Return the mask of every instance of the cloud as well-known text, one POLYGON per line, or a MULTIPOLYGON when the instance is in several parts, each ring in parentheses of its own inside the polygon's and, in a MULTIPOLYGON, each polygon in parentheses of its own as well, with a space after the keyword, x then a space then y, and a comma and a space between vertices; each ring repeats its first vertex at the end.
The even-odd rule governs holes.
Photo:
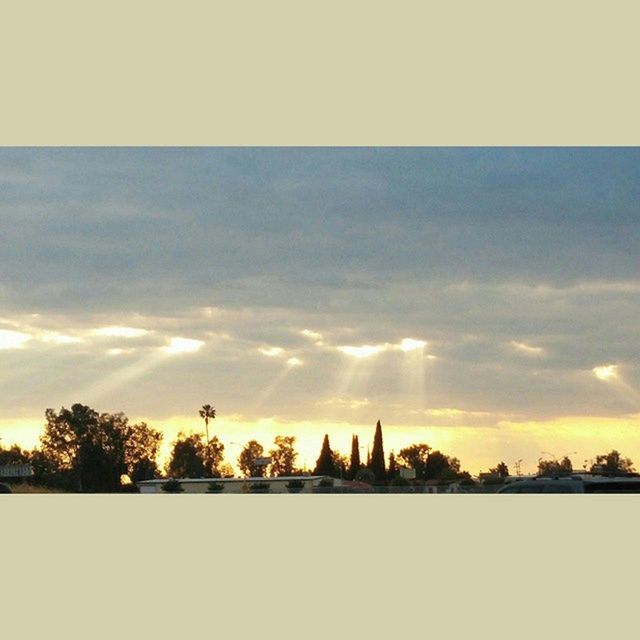
POLYGON ((190 353, 194 353, 198 351, 206 344, 200 340, 178 337, 174 337, 169 340, 169 345, 164 348, 165 352, 171 355, 190 353))
POLYGON ((266 347, 260 347, 259 349, 260 353, 268 357, 277 357, 283 355, 284 351, 281 347, 273 347, 268 346, 266 347))
POLYGON ((538 356, 542 355, 544 351, 542 347, 533 346, 523 342, 512 340, 509 344, 518 352, 528 356, 538 356))
POLYGON ((9 349, 21 349, 32 337, 28 334, 17 331, 7 330, 0 330, 0 350, 9 349))
POLYGON ((596 378, 603 381, 608 381, 617 379, 618 375, 618 366, 613 364, 609 364, 607 365, 602 365, 594 367, 592 371, 596 378))
MULTIPOLYGON (((154 372, 103 396, 106 410, 120 408, 156 416, 190 412, 213 387, 223 400, 223 412, 246 414, 254 398, 270 387, 280 368, 289 373, 251 417, 276 414, 287 420, 320 417, 324 409, 315 400, 347 393, 369 399, 371 409, 409 426, 457 418, 424 414, 430 408, 455 407, 470 411, 548 418, 566 414, 616 416, 631 411, 631 401, 595 379, 595 363, 618 362, 630 387, 640 384, 640 344, 637 339, 640 285, 637 275, 637 186, 640 182, 640 150, 622 149, 0 149, 0 176, 6 176, 0 219, 3 259, 0 347, 3 355, 1 412, 9 416, 27 406, 50 406, 88 385, 118 377, 118 370, 159 353, 154 372), (269 356, 259 350, 282 349, 269 356), (306 366, 286 365, 293 358, 306 366)), ((332 410, 348 420, 351 408, 335 405, 332 410)))
POLYGON ((96 336, 107 337, 132 338, 138 338, 147 334, 146 329, 117 326, 111 326, 109 327, 104 327, 92 330, 91 334, 96 336))

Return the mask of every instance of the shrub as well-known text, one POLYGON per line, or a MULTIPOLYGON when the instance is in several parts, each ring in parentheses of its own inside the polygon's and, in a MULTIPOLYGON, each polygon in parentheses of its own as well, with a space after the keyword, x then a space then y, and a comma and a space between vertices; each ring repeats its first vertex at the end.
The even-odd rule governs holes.
POLYGON ((214 482, 216 481, 209 483, 207 491, 207 493, 219 493, 223 491, 224 489, 224 483, 220 482, 214 482))
POLYGON ((334 486, 334 480, 331 478, 323 478, 318 484, 319 487, 324 488, 329 488, 334 486))
POLYGON ((126 484, 121 486, 119 491, 122 493, 140 493, 140 489, 137 485, 132 483, 133 484, 126 484))
POLYGON ((170 479, 162 485, 162 491, 169 493, 177 493, 184 492, 184 489, 179 481, 175 479, 170 479))
POLYGON ((268 482, 256 482, 249 485, 249 493, 264 493, 269 492, 270 486, 268 482))
POLYGON ((361 468, 357 473, 354 479, 357 481, 362 482, 369 484, 373 484, 375 481, 375 475, 370 469, 366 468, 361 468))
POLYGON ((304 487, 304 482, 301 480, 291 480, 285 485, 290 493, 298 493, 302 491, 304 487))

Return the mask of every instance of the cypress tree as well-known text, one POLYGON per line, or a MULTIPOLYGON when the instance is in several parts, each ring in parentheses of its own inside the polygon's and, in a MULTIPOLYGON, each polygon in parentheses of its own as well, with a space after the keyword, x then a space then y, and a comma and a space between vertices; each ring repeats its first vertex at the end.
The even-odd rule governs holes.
POLYGON ((325 434, 321 450, 314 472, 317 475, 334 476, 336 475, 336 471, 333 458, 333 453, 330 447, 328 434, 325 434))
POLYGON ((389 464, 387 474, 388 479, 391 480, 397 476, 398 472, 398 468, 393 451, 389 454, 389 464))
POLYGON ((386 475, 384 454, 383 445, 382 430, 380 421, 378 419, 374 437, 374 441, 371 456, 371 469, 375 476, 376 482, 380 483, 386 481, 386 475))
POLYGON ((358 436, 353 434, 352 439, 352 443, 349 474, 349 479, 354 480, 359 470, 361 465, 360 461, 359 446, 358 436))

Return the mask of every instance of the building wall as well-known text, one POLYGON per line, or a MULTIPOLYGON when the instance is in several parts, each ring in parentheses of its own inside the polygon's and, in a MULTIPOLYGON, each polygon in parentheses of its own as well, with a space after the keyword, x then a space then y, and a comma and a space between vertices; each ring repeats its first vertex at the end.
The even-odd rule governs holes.
MULTIPOLYGON (((266 479, 262 480, 250 479, 245 480, 243 479, 223 480, 224 488, 219 494, 221 495, 230 494, 245 494, 249 493, 249 486, 256 482, 265 482, 269 484, 269 494, 288 494, 289 492, 286 485, 290 480, 266 479)), ((215 493, 208 494, 208 487, 210 482, 214 482, 217 480, 196 481, 185 479, 180 481, 182 487, 185 493, 216 495, 215 493)), ((163 481, 146 484, 139 484, 140 492, 145 494, 152 493, 166 493, 161 490, 164 482, 163 481)), ((301 478, 305 485, 300 493, 312 493, 312 488, 314 483, 319 481, 301 478)), ((254 495, 260 495, 257 491, 254 495)))

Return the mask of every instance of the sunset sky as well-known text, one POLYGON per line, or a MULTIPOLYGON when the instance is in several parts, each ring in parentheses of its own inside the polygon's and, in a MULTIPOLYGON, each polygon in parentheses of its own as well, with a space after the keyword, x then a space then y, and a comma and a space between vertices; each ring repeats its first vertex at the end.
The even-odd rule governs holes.
POLYGON ((12 149, 0 149, 0 443, 35 446, 46 410, 81 402, 101 411, 120 412, 166 431, 165 451, 178 430, 203 429, 197 411, 204 402, 214 404, 219 414, 209 429, 226 443, 231 463, 247 440, 255 436, 268 449, 276 434, 297 436, 302 462, 313 467, 325 431, 335 447, 348 454, 352 433, 359 433, 364 455, 377 419, 383 423, 386 452, 423 441, 461 459, 463 467, 475 473, 501 460, 533 471, 539 457, 570 455, 576 465, 614 447, 640 464, 640 150, 635 148, 497 149, 286 148, 12 149))

